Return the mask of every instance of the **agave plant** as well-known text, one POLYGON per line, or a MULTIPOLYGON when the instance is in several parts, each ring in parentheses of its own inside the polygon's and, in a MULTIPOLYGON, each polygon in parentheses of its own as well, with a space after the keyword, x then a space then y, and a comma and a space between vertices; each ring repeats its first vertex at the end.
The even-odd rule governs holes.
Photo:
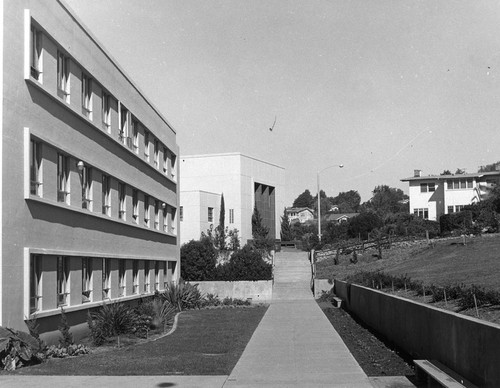
POLYGON ((198 284, 193 285, 182 280, 177 284, 170 284, 165 291, 161 293, 162 298, 166 301, 168 301, 171 305, 176 307, 178 311, 181 311, 187 309, 199 308, 202 302, 203 297, 201 293, 198 289, 198 284))

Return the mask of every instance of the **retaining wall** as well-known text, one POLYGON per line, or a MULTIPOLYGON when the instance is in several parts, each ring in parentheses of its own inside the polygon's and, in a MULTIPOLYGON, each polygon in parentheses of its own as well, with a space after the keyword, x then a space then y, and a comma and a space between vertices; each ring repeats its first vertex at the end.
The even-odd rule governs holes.
POLYGON ((332 280, 328 279, 314 279, 314 295, 315 299, 316 299, 320 298, 323 292, 323 291, 327 292, 331 290, 334 286, 334 282, 332 280))
POLYGON ((231 298, 246 299, 252 298, 252 303, 256 303, 270 302, 272 298, 272 288, 273 284, 272 279, 268 281, 236 281, 232 282, 218 281, 211 281, 191 282, 194 284, 198 284, 198 288, 202 294, 212 294, 217 295, 221 300, 227 297, 231 298))
POLYGON ((335 280, 335 294, 345 301, 346 309, 351 312, 373 329, 404 350, 415 359, 437 360, 473 383, 482 387, 500 387, 500 325, 489 323, 470 317, 439 309, 428 305, 416 302, 357 285, 335 280))

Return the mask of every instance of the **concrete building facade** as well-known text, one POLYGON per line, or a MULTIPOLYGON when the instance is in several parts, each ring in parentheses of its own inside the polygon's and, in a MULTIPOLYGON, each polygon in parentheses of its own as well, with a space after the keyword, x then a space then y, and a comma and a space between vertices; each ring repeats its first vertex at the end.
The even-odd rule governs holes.
POLYGON ((181 228, 181 243, 200 238, 201 232, 205 232, 211 224, 216 227, 219 223, 220 196, 224 194, 225 210, 225 225, 232 229, 238 229, 242 245, 252 238, 252 229, 251 222, 254 206, 258 209, 264 223, 269 229, 269 237, 279 239, 281 221, 280 217, 283 212, 284 204, 285 177, 283 168, 261 160, 238 153, 182 156, 180 163, 180 173, 182 177, 181 190, 181 204, 182 218, 180 222, 181 228))
POLYGON ((109 301, 133 301, 175 282, 179 275, 178 171, 176 133, 166 120, 61 0, 5 0, 2 6, 3 57, 0 123, 2 147, 0 189, 1 200, 0 303, 0 325, 25 330, 24 319, 37 317, 41 332, 48 336, 57 329, 62 307, 71 325, 84 327, 87 310, 109 301))
POLYGON ((440 216, 444 214, 448 214, 461 211, 466 206, 478 202, 487 197, 491 189, 500 183, 500 171, 467 174, 437 175, 422 176, 420 170, 415 170, 414 176, 401 180, 409 183, 410 212, 425 219, 438 221, 440 216))

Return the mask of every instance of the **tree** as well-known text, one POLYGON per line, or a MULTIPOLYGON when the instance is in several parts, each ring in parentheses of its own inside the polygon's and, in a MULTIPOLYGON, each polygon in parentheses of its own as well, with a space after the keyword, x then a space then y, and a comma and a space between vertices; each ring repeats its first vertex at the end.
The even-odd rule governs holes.
POLYGON ((373 197, 367 202, 363 204, 366 209, 376 212, 380 216, 384 216, 391 213, 396 213, 402 211, 407 211, 408 205, 403 201, 408 199, 408 196, 400 189, 396 188, 392 188, 386 185, 375 186, 373 193, 373 197))
POLYGON ((335 197, 331 199, 333 205, 337 205, 339 208, 339 212, 344 213, 353 213, 358 211, 360 205, 361 199, 360 194, 355 190, 351 190, 347 192, 341 192, 335 197))
POLYGON ((181 268, 181 276, 184 280, 193 281, 213 280, 216 272, 217 254, 215 247, 209 238, 203 238, 199 241, 192 240, 182 246, 180 253, 182 265, 181 268))
POLYGON ((285 207, 283 215, 281 218, 281 229, 280 236, 282 241, 289 241, 293 240, 293 236, 292 235, 290 221, 285 207))
POLYGON ((295 199, 292 206, 295 207, 304 207, 313 208, 314 204, 314 199, 308 189, 307 189, 295 199))
POLYGON ((363 212, 349 220, 348 231, 347 229, 348 235, 352 238, 356 238, 359 236, 364 239, 369 237, 368 236, 374 229, 383 227, 383 221, 376 213, 372 212, 363 212))
POLYGON ((500 168, 500 161, 497 161, 497 162, 483 166, 480 166, 478 172, 489 172, 498 171, 500 168))
POLYGON ((259 238, 263 239, 267 238, 267 236, 269 232, 269 228, 264 225, 263 226, 261 215, 260 217, 260 213, 257 208, 258 207, 254 207, 254 211, 252 217, 252 235, 255 240, 259 239, 259 238))
POLYGON ((445 170, 439 175, 452 175, 452 174, 450 170, 445 170))
POLYGON ((226 246, 225 239, 226 241, 225 219, 225 208, 224 197, 223 192, 221 196, 220 211, 219 220, 219 224, 217 228, 217 245, 220 250, 225 250, 226 246))

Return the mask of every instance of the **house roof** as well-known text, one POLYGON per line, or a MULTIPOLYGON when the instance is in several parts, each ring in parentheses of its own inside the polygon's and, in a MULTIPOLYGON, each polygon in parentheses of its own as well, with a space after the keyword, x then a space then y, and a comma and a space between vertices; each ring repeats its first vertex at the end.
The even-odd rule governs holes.
POLYGON ((325 217, 329 221, 337 221, 343 218, 352 218, 358 215, 360 213, 335 213, 331 214, 329 214, 325 217))
POLYGON ((500 171, 494 171, 492 172, 485 172, 457 174, 443 175, 437 175, 419 176, 415 177, 415 176, 402 179, 400 180, 404 182, 407 181, 413 181, 436 180, 460 179, 469 178, 480 178, 488 176, 500 176, 500 171))
POLYGON ((313 210, 307 207, 290 207, 285 209, 287 210, 285 211, 290 212, 296 212, 298 213, 304 211, 308 211, 312 213, 313 213, 313 210))

